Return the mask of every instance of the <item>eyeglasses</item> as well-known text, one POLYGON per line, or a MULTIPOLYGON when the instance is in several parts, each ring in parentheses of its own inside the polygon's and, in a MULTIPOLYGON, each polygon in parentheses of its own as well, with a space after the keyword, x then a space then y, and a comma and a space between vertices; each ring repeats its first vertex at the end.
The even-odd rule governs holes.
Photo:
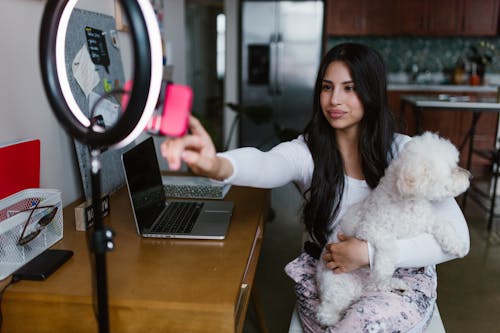
POLYGON ((17 245, 23 246, 27 244, 37 237, 45 227, 51 223, 56 215, 59 207, 53 205, 49 206, 38 206, 38 202, 35 207, 29 208, 19 212, 30 211, 29 217, 26 221, 19 239, 17 245), (46 209, 43 216, 37 221, 36 229, 26 235, 25 233, 33 215, 34 211, 40 209, 46 209))

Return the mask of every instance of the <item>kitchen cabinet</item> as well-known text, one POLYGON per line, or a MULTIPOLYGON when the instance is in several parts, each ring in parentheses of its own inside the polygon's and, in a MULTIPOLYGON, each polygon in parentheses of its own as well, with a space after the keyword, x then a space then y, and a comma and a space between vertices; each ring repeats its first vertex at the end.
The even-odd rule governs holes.
POLYGON ((404 0, 393 3, 396 9, 396 18, 399 22, 398 27, 398 34, 407 35, 451 36, 460 34, 463 12, 462 0, 443 0, 439 1, 421 0, 404 0))
POLYGON ((472 1, 468 0, 464 0, 464 12, 463 35, 470 36, 484 36, 489 35, 493 36, 497 34, 498 30, 499 0, 478 0, 472 1))
MULTIPOLYGON (((427 11, 427 17, 426 26, 424 30, 425 34, 433 36, 449 36, 460 35, 462 31, 463 9, 463 0, 442 0, 438 1, 432 0, 427 0, 427 11)), ((399 3, 403 3, 406 1, 399 1, 399 3)))
MULTIPOLYGON (((422 130, 436 132, 448 139, 458 148, 466 136, 472 122, 472 112, 467 112, 451 110, 428 110, 421 113, 421 122, 422 130)), ((399 126, 399 132, 412 136, 416 134, 415 118, 413 112, 410 108, 401 109, 401 104, 400 97, 403 95, 437 95, 442 93, 452 95, 468 95, 473 99, 479 96, 495 96, 495 93, 445 92, 420 91, 416 92, 410 91, 389 91, 389 104, 390 108, 394 113, 399 126)), ((474 140, 474 147, 480 149, 490 149, 494 147, 497 135, 498 113, 484 113, 481 115, 476 128, 476 132, 474 140)), ((472 168, 479 170, 487 168, 490 163, 478 156, 473 156, 472 161, 472 168)), ((462 151, 460 155, 460 162, 461 166, 465 167, 468 154, 468 144, 462 151)))
POLYGON ((328 0, 325 7, 326 15, 326 20, 325 25, 327 33, 331 35, 363 35, 365 32, 364 28, 365 26, 366 13, 365 11, 364 0, 328 0))
POLYGON ((396 22, 394 19, 395 9, 396 8, 393 4, 393 0, 379 0, 375 1, 357 0, 327 0, 325 9, 326 11, 326 20, 325 25, 327 34, 332 35, 389 35, 394 34, 396 22))
POLYGON ((397 14, 396 19, 399 23, 397 28, 399 33, 404 35, 413 34, 418 31, 422 32, 425 28, 426 24, 428 8, 429 3, 427 1, 417 0, 407 0, 405 1, 399 1, 396 5, 396 10, 397 14))
POLYGON ((364 35, 403 35, 426 36, 493 36, 497 34, 499 10, 499 0, 403 0, 326 0, 326 20, 325 25, 327 34, 335 36, 364 35))
POLYGON ((394 0, 378 0, 376 1, 365 1, 366 20, 365 29, 365 33, 373 35, 393 35, 397 32, 397 27, 398 21, 393 19, 397 16, 395 11, 397 7, 393 5, 394 0))

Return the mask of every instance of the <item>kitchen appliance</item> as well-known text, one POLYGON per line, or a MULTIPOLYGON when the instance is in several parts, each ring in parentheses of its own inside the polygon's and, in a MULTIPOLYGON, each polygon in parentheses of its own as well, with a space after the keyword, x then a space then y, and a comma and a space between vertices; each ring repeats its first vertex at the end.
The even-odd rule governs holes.
POLYGON ((248 117, 242 116, 240 124, 240 146, 253 146, 265 149, 273 146, 280 141, 276 130, 287 128, 301 132, 309 120, 312 110, 314 84, 322 53, 324 5, 323 1, 254 1, 242 1, 241 69, 240 98, 242 107, 269 106, 273 109, 272 122, 257 124, 248 117))

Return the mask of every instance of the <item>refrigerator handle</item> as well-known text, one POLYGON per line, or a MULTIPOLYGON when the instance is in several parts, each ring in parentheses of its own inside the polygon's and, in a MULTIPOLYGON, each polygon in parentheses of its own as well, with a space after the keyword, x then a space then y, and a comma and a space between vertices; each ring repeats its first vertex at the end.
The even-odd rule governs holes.
POLYGON ((275 38, 273 34, 270 39, 270 61, 269 80, 269 84, 268 89, 269 95, 274 96, 276 95, 276 81, 277 53, 277 49, 278 45, 275 41, 275 38))
POLYGON ((275 95, 281 95, 283 90, 282 74, 281 67, 281 63, 283 59, 284 45, 283 41, 282 40, 281 34, 279 34, 277 38, 276 55, 275 75, 275 79, 274 84, 275 95))

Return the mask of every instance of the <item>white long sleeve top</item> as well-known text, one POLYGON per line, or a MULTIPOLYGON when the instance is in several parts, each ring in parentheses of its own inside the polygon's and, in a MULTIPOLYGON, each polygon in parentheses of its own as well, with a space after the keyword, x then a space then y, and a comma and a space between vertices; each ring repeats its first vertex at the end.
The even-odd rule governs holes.
MULTIPOLYGON (((314 166, 312 157, 302 135, 297 139, 279 144, 266 153, 254 148, 241 148, 217 154, 230 161, 233 167, 233 174, 223 182, 237 185, 264 188, 273 188, 285 185, 294 181, 302 193, 309 188, 312 178, 314 166)), ((410 238, 397 241, 398 256, 397 267, 420 267, 438 264, 456 258, 443 251, 432 235, 426 233, 410 238)), ((441 217, 452 224, 469 249, 470 244, 468 227, 464 217, 454 198, 450 198, 433 204, 436 212, 441 217)), ((364 180, 360 180, 345 176, 345 186, 339 212, 332 224, 337 223, 348 207, 362 200, 370 193, 371 189, 364 180)), ((392 149, 395 157, 407 141, 412 140, 408 135, 396 134, 392 149)), ((370 263, 373 262, 373 247, 368 243, 370 263)))

